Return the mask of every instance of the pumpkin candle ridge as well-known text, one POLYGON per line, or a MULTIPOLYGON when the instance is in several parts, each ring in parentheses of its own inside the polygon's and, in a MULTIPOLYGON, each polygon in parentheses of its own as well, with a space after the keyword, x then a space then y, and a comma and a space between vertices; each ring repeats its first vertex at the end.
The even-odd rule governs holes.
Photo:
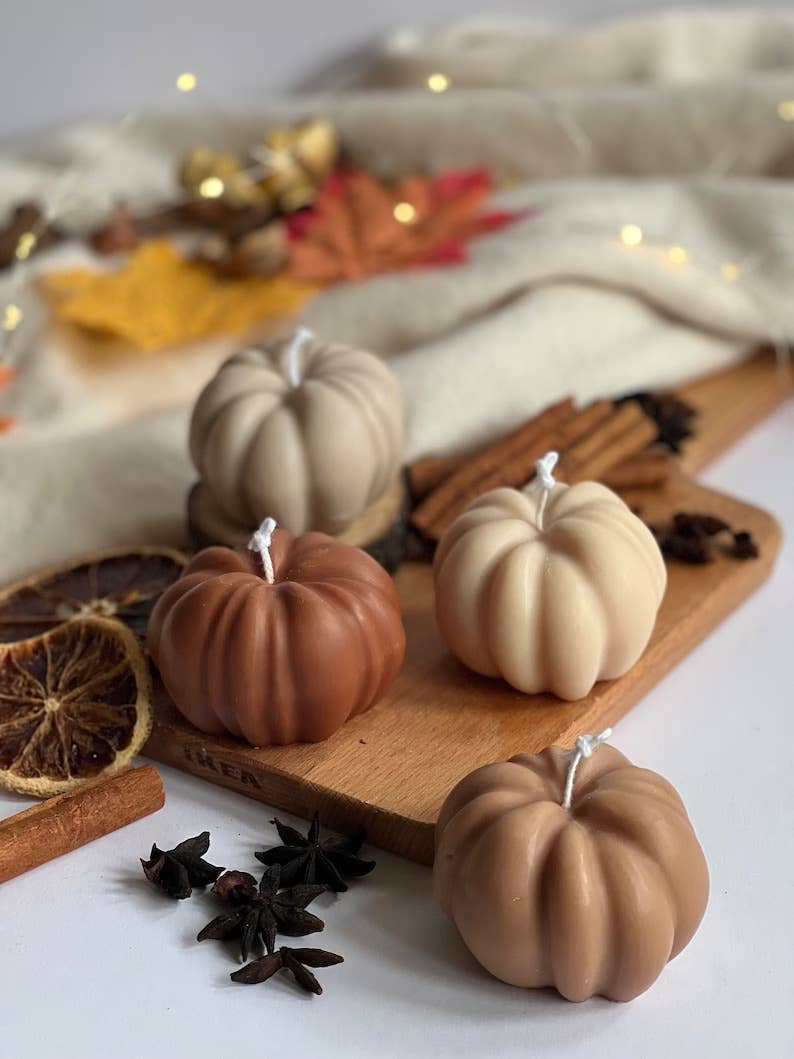
POLYGON ((371 353, 321 341, 310 330, 300 327, 289 337, 242 350, 227 360, 201 392, 191 415, 189 450, 204 489, 225 519, 250 531, 268 514, 293 533, 316 530, 339 536, 384 495, 400 471, 403 453, 402 397, 398 381, 386 363, 371 353))
POLYGON ((316 532, 296 537, 266 521, 250 542, 255 548, 244 553, 217 546, 198 553, 159 600, 150 619, 147 644, 165 686, 179 711, 198 728, 210 734, 230 733, 258 747, 326 739, 350 717, 367 710, 378 701, 399 672, 406 647, 400 602, 392 579, 368 554, 316 532), (268 581, 268 558, 274 580, 268 581))
POLYGON ((553 480, 554 453, 549 453, 536 463, 536 478, 523 490, 499 487, 482 495, 452 523, 439 542, 433 564, 437 625, 449 649, 465 665, 484 676, 501 677, 518 690, 531 695, 549 691, 565 700, 578 700, 587 695, 597 680, 618 678, 633 666, 647 646, 666 587, 666 568, 658 546, 649 530, 617 495, 598 482, 581 482, 571 486, 553 480))
POLYGON ((605 735, 580 737, 574 751, 552 746, 536 755, 519 754, 507 761, 483 766, 462 779, 447 796, 437 820, 433 886, 435 897, 473 955, 487 971, 509 984, 529 988, 555 987, 567 1000, 580 1001, 596 995, 619 1001, 631 1000, 651 986, 669 961, 683 950, 697 930, 708 902, 709 876, 705 857, 680 797, 670 783, 656 773, 633 765, 611 745, 599 745, 605 735), (565 807, 566 787, 576 774, 576 793, 565 807))

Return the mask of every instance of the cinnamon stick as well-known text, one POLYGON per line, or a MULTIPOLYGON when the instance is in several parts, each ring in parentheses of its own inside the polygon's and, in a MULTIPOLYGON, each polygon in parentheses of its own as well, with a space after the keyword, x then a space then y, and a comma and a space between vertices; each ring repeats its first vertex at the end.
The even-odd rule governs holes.
POLYGON ((584 480, 599 480, 612 467, 638 452, 656 437, 657 427, 636 402, 630 401, 620 406, 599 426, 563 453, 557 472, 559 479, 570 484, 584 480))
POLYGON ((639 488, 659 488, 669 480, 672 468, 672 458, 670 453, 663 448, 642 450, 607 470, 600 480, 605 484, 616 491, 639 488))
POLYGON ((466 454, 437 457, 433 456, 425 457, 415 461, 409 466, 407 471, 408 481, 412 499, 416 504, 422 500, 454 472, 458 470, 470 457, 466 454))
POLYGON ((549 429, 559 426, 574 414, 573 401, 568 398, 546 409, 530 421, 467 461, 456 471, 449 476, 418 505, 413 514, 412 520, 415 526, 424 532, 432 526, 454 502, 460 498, 481 495, 477 485, 478 480, 487 477, 493 469, 548 435, 549 429))
POLYGON ((56 796, 0 822, 0 883, 8 880, 160 809, 164 803, 164 790, 158 773, 152 765, 145 765, 87 784, 67 793, 56 796))
POLYGON ((533 477, 535 461, 551 449, 563 451, 581 438, 586 437, 613 413, 613 404, 607 401, 598 401, 575 413, 558 427, 541 433, 530 443, 476 482, 470 490, 456 498, 426 530, 426 536, 433 540, 438 540, 457 517, 478 497, 489 490, 500 487, 523 487, 533 477))

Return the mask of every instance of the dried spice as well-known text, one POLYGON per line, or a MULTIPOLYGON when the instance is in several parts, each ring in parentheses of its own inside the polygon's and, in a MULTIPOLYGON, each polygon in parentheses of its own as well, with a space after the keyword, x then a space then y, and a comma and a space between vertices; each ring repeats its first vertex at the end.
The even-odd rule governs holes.
POLYGON ((462 459, 425 460, 409 469, 415 492, 424 491, 411 516, 412 523, 425 539, 437 542, 455 520, 475 500, 489 490, 501 487, 521 488, 533 477, 536 460, 551 449, 560 453, 559 478, 570 484, 592 479, 604 481, 614 472, 622 472, 617 485, 622 489, 650 487, 663 484, 669 473, 667 454, 646 450, 656 431, 654 424, 635 401, 616 408, 611 401, 596 401, 578 410, 569 397, 546 408, 514 430, 462 459))
POLYGON ((119 622, 96 618, 71 621, 41 636, 0 646, 0 786, 41 798, 71 790, 86 781, 124 768, 143 745, 151 730, 151 691, 148 663, 136 635, 119 622))
POLYGON ((742 560, 756 558, 760 555, 758 546, 748 531, 740 531, 733 534, 733 546, 729 552, 733 557, 742 560))
POLYGON ((283 276, 236 279, 220 279, 209 265, 185 259, 169 242, 160 240, 143 244, 132 252, 122 268, 110 274, 83 269, 51 273, 42 278, 43 289, 51 298, 60 319, 88 329, 122 338, 146 352, 219 334, 241 334, 257 321, 293 314, 315 290, 311 286, 283 276))
POLYGON ((627 401, 636 401, 647 415, 656 423, 658 432, 654 443, 661 445, 676 454, 682 452, 682 443, 694 435, 694 424, 699 411, 673 393, 662 393, 639 392, 622 397, 617 403, 621 404, 627 401))
POLYGON ((319 818, 315 815, 308 835, 304 836, 278 821, 274 821, 282 839, 288 845, 255 855, 261 859, 273 856, 259 882, 247 872, 227 871, 204 860, 211 836, 206 831, 165 852, 153 844, 149 860, 140 860, 146 877, 170 897, 180 899, 190 897, 193 887, 204 887, 213 882, 212 895, 227 904, 226 910, 209 922, 197 935, 197 941, 239 939, 241 959, 246 962, 254 947, 261 946, 265 954, 230 975, 232 980, 245 984, 264 982, 281 970, 288 971, 302 989, 320 996, 323 989, 309 969, 329 966, 343 962, 342 956, 319 949, 308 948, 274 947, 277 935, 300 937, 324 930, 324 921, 307 910, 308 905, 329 888, 347 889, 341 875, 364 875, 373 869, 375 863, 362 860, 356 855, 363 841, 363 831, 350 838, 320 840, 319 818), (329 881, 299 881, 307 874, 327 876, 329 881))
POLYGON ((196 940, 240 938, 241 958, 245 962, 254 944, 261 942, 267 953, 273 953, 276 934, 298 937, 321 931, 325 925, 320 918, 306 911, 307 906, 327 888, 323 885, 297 884, 279 892, 282 868, 276 863, 265 871, 258 885, 254 877, 247 873, 235 871, 226 873, 218 879, 212 892, 234 906, 232 910, 216 917, 200 931, 196 940))
POLYGON ((493 186, 486 170, 452 171, 433 178, 415 176, 403 179, 393 186, 383 184, 367 172, 342 170, 332 175, 322 188, 312 209, 292 215, 287 221, 292 245, 288 274, 300 281, 324 284, 422 265, 450 265, 467 260, 465 242, 474 236, 506 226, 527 214, 523 212, 482 211, 493 186))
POLYGON ((50 568, 8 586, 0 592, 0 643, 8 643, 39 635, 68 621, 93 615, 121 620, 140 636, 145 634, 149 615, 159 595, 180 576, 187 558, 175 549, 143 546, 135 549, 111 549, 50 568))
POLYGON ((333 837, 320 841, 320 829, 319 816, 315 813, 307 835, 302 835, 295 829, 277 819, 272 820, 284 845, 255 853, 256 858, 266 865, 281 865, 281 885, 291 886, 299 882, 310 884, 322 883, 335 892, 347 891, 346 878, 365 876, 375 868, 375 862, 363 859, 357 856, 366 836, 362 829, 350 837, 333 837))
POLYGON ((282 947, 274 953, 263 956, 230 975, 232 980, 244 984, 257 984, 268 980, 279 971, 284 970, 291 972, 297 984, 306 991, 319 996, 323 993, 322 987, 316 977, 308 968, 318 968, 331 966, 344 962, 343 957, 337 954, 319 949, 282 947))
POLYGON ((692 564, 703 564, 713 561, 716 557, 715 548, 719 548, 728 556, 742 560, 757 558, 759 554, 758 546, 748 531, 735 531, 722 519, 706 514, 680 512, 675 514, 670 522, 649 526, 657 541, 664 557, 692 564))
POLYGON ((153 844, 148 860, 140 859, 146 878, 170 897, 176 899, 185 899, 191 896, 193 887, 203 888, 213 882, 220 876, 224 869, 211 864, 204 859, 210 844, 210 834, 206 831, 180 843, 171 850, 163 851, 153 844))

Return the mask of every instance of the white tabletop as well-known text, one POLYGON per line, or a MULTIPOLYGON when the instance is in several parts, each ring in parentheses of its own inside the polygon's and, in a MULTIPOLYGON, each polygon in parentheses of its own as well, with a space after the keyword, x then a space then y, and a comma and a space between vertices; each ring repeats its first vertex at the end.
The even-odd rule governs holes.
MULTIPOLYGON (((612 741, 631 758, 663 774, 679 788, 711 865, 712 893, 704 923, 692 943, 643 997, 624 1005, 598 1000, 574 1006, 549 991, 528 992, 501 984, 480 970, 432 901, 429 870, 376 850, 377 870, 338 899, 324 896, 314 905, 327 922, 326 932, 296 944, 319 945, 344 954, 346 963, 318 972, 326 991, 321 999, 299 993, 286 979, 248 988, 230 983, 230 953, 218 942, 194 943, 196 933, 217 911, 210 896, 172 903, 145 883, 138 862, 154 840, 165 847, 206 828, 212 832, 211 861, 255 872, 252 851, 275 841, 267 807, 163 767, 167 799, 165 810, 0 887, 0 1057, 57 1055, 60 1059, 227 1058, 237 1054, 274 1057, 519 1056, 655 1059, 784 1058, 794 1055, 794 829, 794 643, 791 636, 794 601, 794 548, 787 542, 771 579, 619 723, 612 741)), ((710 469, 704 480, 768 508, 794 533, 794 407, 789 404, 710 469)), ((13 795, 0 794, 0 817, 27 804, 13 795)))

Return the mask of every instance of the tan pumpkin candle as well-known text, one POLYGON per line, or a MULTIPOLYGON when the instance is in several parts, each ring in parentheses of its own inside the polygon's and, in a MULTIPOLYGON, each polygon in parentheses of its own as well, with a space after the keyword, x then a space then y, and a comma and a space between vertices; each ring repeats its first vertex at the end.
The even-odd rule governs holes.
POLYGON ((444 802, 437 824, 433 892, 474 956, 492 974, 510 984, 532 988, 552 986, 569 1000, 580 1001, 598 994, 614 1000, 630 1000, 647 989, 694 935, 706 908, 709 883, 706 862, 680 797, 668 782, 654 772, 634 766, 612 746, 599 746, 610 730, 598 736, 580 736, 574 752, 552 747, 535 756, 523 755, 473 771, 456 786, 444 802))
POLYGON ((466 666, 485 676, 501 676, 517 689, 529 693, 548 691, 571 701, 586 696, 597 680, 619 677, 636 662, 647 645, 666 586, 666 570, 659 548, 649 530, 612 491, 595 481, 566 486, 550 477, 557 453, 551 453, 537 462, 538 476, 526 491, 500 487, 483 495, 452 524, 439 543, 434 562, 437 623, 447 646, 466 666))
POLYGON ((213 734, 228 732, 257 746, 326 739, 351 716, 367 710, 381 697, 400 669, 406 646, 399 600, 393 581, 368 554, 316 532, 294 537, 268 518, 252 540, 253 551, 243 553, 222 547, 208 548, 194 557, 181 576, 160 598, 149 621, 147 644, 165 685, 180 712, 200 730, 213 734))
POLYGON ((294 534, 315 530, 338 536, 384 493, 399 472, 402 460, 403 433, 401 396, 397 380, 383 362, 369 353, 318 341, 310 332, 300 328, 291 339, 241 351, 228 360, 204 389, 193 411, 190 433, 191 457, 220 515, 252 531, 268 515, 294 534))

